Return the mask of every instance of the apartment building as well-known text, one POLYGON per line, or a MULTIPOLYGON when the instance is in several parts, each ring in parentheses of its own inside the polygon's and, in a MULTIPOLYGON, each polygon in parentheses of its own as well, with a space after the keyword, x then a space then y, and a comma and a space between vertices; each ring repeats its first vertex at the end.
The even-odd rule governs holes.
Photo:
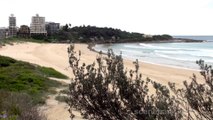
POLYGON ((51 36, 52 35, 58 32, 60 27, 60 23, 50 22, 46 22, 46 25, 45 25, 47 32, 47 34, 51 36))
POLYGON ((21 25, 18 31, 18 36, 27 38, 30 37, 30 28, 26 25, 21 25))
POLYGON ((16 22, 16 18, 12 13, 10 17, 9 15, 9 28, 8 26, 9 32, 9 36, 12 37, 17 35, 17 29, 16 22))
POLYGON ((30 33, 31 37, 33 35, 45 35, 46 37, 47 33, 45 26, 45 17, 42 17, 37 14, 35 15, 37 16, 33 16, 31 20, 30 29, 30 33))
POLYGON ((0 40, 3 39, 7 38, 6 37, 6 33, 7 29, 3 27, 1 27, 0 30, 0 40))

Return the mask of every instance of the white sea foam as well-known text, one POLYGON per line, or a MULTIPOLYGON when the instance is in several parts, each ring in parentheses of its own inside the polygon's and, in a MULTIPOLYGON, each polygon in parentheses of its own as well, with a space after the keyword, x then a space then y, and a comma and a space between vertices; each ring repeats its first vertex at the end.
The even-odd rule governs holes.
MULTIPOLYGON (((149 44, 141 43, 139 45, 144 47, 140 47, 142 48, 147 48, 159 50, 164 50, 179 51, 177 50, 182 51, 180 50, 185 51, 200 51, 209 52, 213 52, 213 49, 208 49, 194 48, 187 48, 187 45, 186 47, 182 47, 180 43, 176 43, 177 46, 170 47, 172 46, 169 47, 169 45, 167 46, 159 46, 162 44, 174 44, 172 43, 159 43, 158 45, 154 44, 149 44)), ((186 42, 185 44, 187 44, 186 42)), ((139 48, 138 46, 137 48, 139 48)))
POLYGON ((136 48, 140 49, 141 47, 142 46, 134 45, 124 45, 125 48, 133 48, 138 49, 136 48))
MULTIPOLYGON (((116 44, 112 46, 110 46, 114 51, 114 52, 118 54, 119 54, 121 50, 123 52, 123 56, 127 56, 129 58, 136 59, 140 59, 140 60, 158 64, 172 65, 181 67, 194 68, 197 66, 195 63, 196 60, 202 59, 209 63, 213 64, 213 43, 211 42, 209 43, 151 43, 127 44, 116 44)), ((107 46, 102 46, 97 48, 102 49, 107 50, 107 46)))

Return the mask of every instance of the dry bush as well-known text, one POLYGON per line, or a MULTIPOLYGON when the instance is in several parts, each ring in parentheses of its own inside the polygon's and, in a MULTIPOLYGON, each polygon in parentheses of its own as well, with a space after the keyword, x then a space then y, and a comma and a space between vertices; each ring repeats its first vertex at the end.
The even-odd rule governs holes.
POLYGON ((10 92, 2 90, 0 90, 0 115, 5 117, 5 119, 4 119, 0 117, 0 119, 7 120, 46 120, 45 116, 41 115, 38 111, 36 106, 33 103, 32 99, 29 95, 22 93, 18 93, 10 92))
POLYGON ((121 55, 117 56, 110 49, 108 52, 107 57, 102 56, 101 52, 95 63, 88 65, 84 64, 79 65, 81 53, 80 51, 78 54, 74 51, 74 45, 70 45, 68 49, 69 57, 69 62, 75 76, 69 86, 70 91, 68 104, 70 105, 71 118, 73 118, 72 109, 75 108, 80 111, 84 118, 91 119, 121 120, 141 119, 142 120, 156 120, 154 119, 163 120, 178 120, 182 118, 182 108, 180 108, 178 102, 174 96, 170 96, 170 92, 168 88, 162 85, 147 78, 146 80, 142 79, 142 74, 139 74, 139 66, 138 61, 134 62, 135 70, 128 71, 124 69, 124 65, 123 60, 121 55), (150 94, 148 86, 150 83, 157 92, 154 94, 150 94))

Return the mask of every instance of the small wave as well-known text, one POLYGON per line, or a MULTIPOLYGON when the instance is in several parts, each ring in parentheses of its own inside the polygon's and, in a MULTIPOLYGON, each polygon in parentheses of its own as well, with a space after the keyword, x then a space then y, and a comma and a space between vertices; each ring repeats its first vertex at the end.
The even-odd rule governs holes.
POLYGON ((134 48, 138 49, 143 48, 141 46, 131 45, 124 45, 125 48, 134 48))
POLYGON ((134 53, 135 54, 136 53, 141 54, 143 52, 136 50, 124 49, 119 49, 120 53, 121 52, 134 53))
MULTIPOLYGON (((140 45, 145 47, 148 48, 154 49, 165 50, 171 50, 176 51, 177 50, 190 51, 196 51, 200 49, 191 48, 187 48, 173 47, 167 47, 159 46, 148 44, 140 43, 140 45)), ((169 44, 170 44, 170 43, 169 42, 169 44)))
POLYGON ((156 53, 160 53, 171 54, 184 54, 186 52, 178 50, 174 51, 165 51, 159 50, 155 50, 156 53))
POLYGON ((157 56, 169 59, 183 61, 189 61, 193 62, 197 60, 191 59, 187 59, 174 57, 163 54, 156 53, 157 56))
POLYGON ((213 50, 211 49, 200 49, 200 51, 205 52, 211 53, 213 56, 213 50))
MULTIPOLYGON (((111 46, 116 54, 120 54, 122 51, 122 55, 126 58, 131 59, 139 59, 146 60, 150 62, 166 64, 170 64, 171 63, 175 65, 177 64, 181 66, 193 66, 193 64, 191 64, 196 62, 194 61, 201 59, 205 60, 206 64, 207 63, 213 64, 213 53, 212 44, 208 43, 209 44, 198 43, 194 44, 194 43, 185 44, 185 43, 162 43, 157 44, 153 43, 148 44, 144 43, 139 43, 137 44, 120 44, 113 46, 111 46)), ((104 52, 106 52, 109 47, 103 46, 97 48, 100 50, 100 49, 104 52)))
POLYGON ((157 56, 164 58, 171 59, 171 60, 186 61, 195 62, 197 60, 201 59, 205 60, 205 62, 213 63, 213 58, 212 57, 208 57, 204 56, 203 57, 199 56, 200 57, 194 56, 190 56, 192 57, 191 59, 189 55, 189 57, 185 58, 187 57, 173 57, 168 55, 156 53, 157 56))

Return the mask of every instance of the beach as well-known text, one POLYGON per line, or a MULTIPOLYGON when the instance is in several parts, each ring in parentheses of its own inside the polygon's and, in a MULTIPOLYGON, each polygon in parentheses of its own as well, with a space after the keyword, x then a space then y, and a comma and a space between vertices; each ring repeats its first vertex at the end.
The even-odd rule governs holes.
MULTIPOLYGON (((71 78, 73 78, 72 70, 69 66, 68 59, 67 46, 68 48, 69 44, 43 43, 42 44, 38 43, 24 42, 26 43, 15 43, 12 45, 7 45, 0 48, 0 55, 11 57, 15 59, 20 60, 47 67, 51 67, 64 74, 70 77, 71 78)), ((183 87, 183 81, 191 81, 190 77, 192 77, 193 73, 196 75, 199 80, 203 80, 199 73, 199 71, 187 69, 177 68, 166 66, 141 62, 138 64, 140 65, 140 69, 139 70, 145 80, 148 76, 151 79, 163 84, 167 86, 168 82, 172 82, 176 83, 179 87, 183 87)), ((50 97, 51 98, 47 100, 47 104, 44 108, 44 112, 48 119, 49 120, 70 120, 69 116, 68 107, 65 103, 60 103, 50 97)), ((77 51, 81 50, 81 63, 91 64, 95 61, 97 56, 97 52, 92 51, 87 48, 87 44, 75 44, 75 50, 77 51)), ((134 69, 133 61, 126 59, 125 58, 124 63, 125 67, 127 70, 134 69)), ((80 114, 77 112, 75 112, 76 116, 80 119, 80 114)), ((70 82, 68 79, 66 83, 70 82)), ((201 82, 203 81, 198 81, 201 82)))

